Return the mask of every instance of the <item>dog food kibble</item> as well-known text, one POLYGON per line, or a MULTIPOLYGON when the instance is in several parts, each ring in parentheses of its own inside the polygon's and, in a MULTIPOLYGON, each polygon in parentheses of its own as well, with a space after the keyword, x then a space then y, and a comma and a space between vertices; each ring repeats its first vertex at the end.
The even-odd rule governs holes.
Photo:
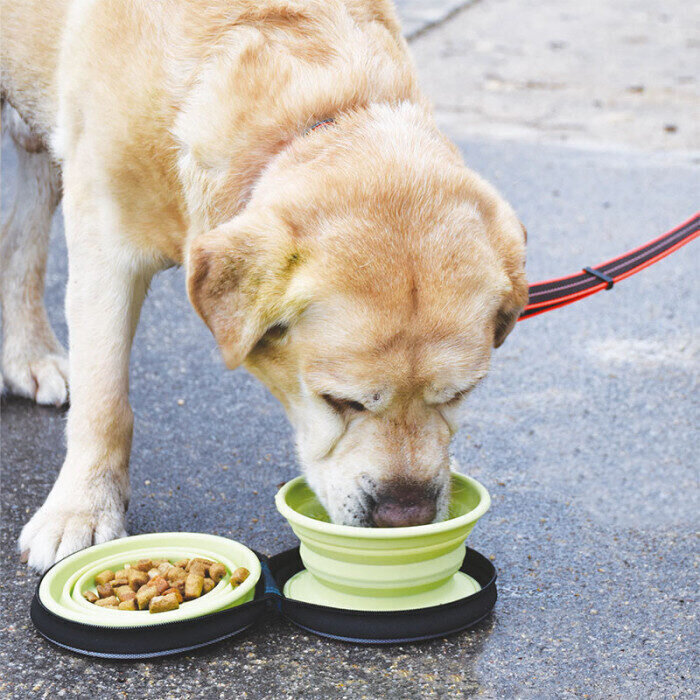
POLYGON ((187 577, 187 572, 182 568, 177 566, 173 566, 165 575, 166 580, 172 584, 176 584, 181 581, 184 582, 187 577))
POLYGON ((165 590, 163 594, 165 596, 170 595, 168 594, 173 594, 177 600, 179 604, 183 602, 183 597, 179 589, 175 588, 170 588, 166 590, 165 590))
POLYGON ((226 572, 225 566, 220 563, 215 563, 209 566, 209 578, 216 584, 222 579, 226 572))
POLYGON ((196 561, 191 563, 190 567, 187 571, 189 575, 193 574, 205 577, 207 573, 208 569, 207 565, 200 561, 196 561))
POLYGON ((159 574, 150 580, 148 585, 155 587, 158 591, 158 595, 162 595, 164 591, 170 587, 169 583, 159 574))
POLYGON ((214 564, 214 562, 210 560, 202 558, 194 558, 190 560, 185 568, 186 571, 189 572, 191 571, 192 567, 202 567, 207 570, 210 565, 214 564))
POLYGON ((157 568, 161 576, 165 576, 165 574, 174 566, 169 562, 164 562, 160 564, 159 564, 157 568))
POLYGON ((107 584, 115 578, 114 572, 110 570, 106 570, 99 573, 95 578, 95 583, 98 585, 103 585, 107 584))
POLYGON ((94 602, 95 606, 106 607, 117 607, 119 603, 118 597, 114 596, 110 596, 108 597, 102 598, 94 602))
POLYGON ((112 586, 108 583, 104 584, 98 584, 96 588, 97 593, 99 598, 103 599, 112 596, 112 586))
MULTIPOLYGON (((99 572, 95 577, 94 590, 87 590, 82 594, 88 602, 106 609, 159 613, 178 609, 183 602, 194 600, 210 592, 226 576, 227 570, 223 564, 205 558, 197 557, 190 559, 182 559, 173 563, 164 559, 142 559, 135 563, 125 565, 116 571, 109 569, 99 572)), ((240 566, 231 575, 231 584, 235 588, 249 577, 249 570, 240 566)))
POLYGON ((164 612, 176 609, 179 607, 179 602, 174 594, 167 595, 157 596, 150 601, 149 608, 150 613, 164 612))
POLYGON ((115 576, 111 583, 113 587, 123 586, 128 584, 128 580, 127 571, 124 569, 115 572, 115 576))
POLYGON ((131 587, 127 585, 115 587, 113 589, 114 593, 118 598, 120 602, 124 602, 135 598, 136 594, 131 587))
POLYGON ((147 585, 141 587, 136 594, 136 601, 139 609, 141 610, 148 607, 151 599, 158 595, 158 590, 155 586, 147 585))
POLYGON ((134 568, 129 568, 127 572, 128 583, 134 591, 137 591, 140 587, 148 582, 149 578, 147 573, 134 568))
POLYGON ((248 577, 250 572, 244 567, 239 567, 232 573, 231 578, 231 584, 235 587, 243 583, 248 577))
POLYGON ((185 584, 185 599, 189 600, 200 597, 202 593, 204 580, 204 576, 200 574, 191 571, 188 575, 185 584))

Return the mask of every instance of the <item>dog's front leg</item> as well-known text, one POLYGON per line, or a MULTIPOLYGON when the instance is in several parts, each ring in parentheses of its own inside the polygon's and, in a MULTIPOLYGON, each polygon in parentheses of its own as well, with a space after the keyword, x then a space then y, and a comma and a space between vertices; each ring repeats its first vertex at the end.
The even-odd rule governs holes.
POLYGON ((125 516, 129 495, 128 467, 134 417, 128 401, 128 378, 130 350, 141 307, 153 270, 129 245, 119 228, 122 217, 116 216, 109 197, 95 193, 79 182, 71 181, 69 168, 65 172, 64 210, 69 257, 69 276, 66 303, 70 345, 71 403, 67 424, 67 452, 62 469, 44 504, 22 530, 18 546, 33 568, 43 571, 59 559, 81 548, 125 535, 125 516))

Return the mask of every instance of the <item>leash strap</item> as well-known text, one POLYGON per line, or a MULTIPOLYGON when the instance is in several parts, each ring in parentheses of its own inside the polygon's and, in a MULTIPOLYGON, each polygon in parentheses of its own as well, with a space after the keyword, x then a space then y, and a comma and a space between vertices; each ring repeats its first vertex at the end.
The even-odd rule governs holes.
POLYGON ((618 257, 593 267, 586 267, 579 273, 566 277, 549 280, 534 284, 529 287, 529 301, 518 320, 522 320, 572 303, 605 289, 610 290, 617 283, 653 264, 700 236, 700 211, 686 222, 657 238, 641 246, 618 257))

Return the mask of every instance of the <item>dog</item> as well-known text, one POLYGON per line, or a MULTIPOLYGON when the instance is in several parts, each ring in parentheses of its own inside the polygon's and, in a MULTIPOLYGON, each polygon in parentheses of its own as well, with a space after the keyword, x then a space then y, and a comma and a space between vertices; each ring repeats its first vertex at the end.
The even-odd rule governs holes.
POLYGON ((31 566, 41 571, 75 550, 124 535, 129 488, 128 466, 133 420, 127 393, 130 348, 144 298, 154 273, 173 265, 185 266, 189 300, 214 335, 228 369, 244 365, 281 401, 293 425, 302 472, 336 524, 388 527, 418 525, 445 519, 449 500, 450 446, 466 396, 487 373, 492 349, 505 341, 527 300, 524 229, 510 205, 485 181, 465 166, 457 149, 438 131, 417 79, 393 6, 386 0, 160 0, 2 0, 2 86, 6 126, 19 149, 18 195, 2 238, 3 368, 5 383, 14 391, 42 403, 64 403, 70 392, 65 463, 46 500, 22 530, 18 545, 31 566), (69 265, 66 307, 70 342, 68 361, 48 323, 42 300, 49 223, 62 193, 69 265))

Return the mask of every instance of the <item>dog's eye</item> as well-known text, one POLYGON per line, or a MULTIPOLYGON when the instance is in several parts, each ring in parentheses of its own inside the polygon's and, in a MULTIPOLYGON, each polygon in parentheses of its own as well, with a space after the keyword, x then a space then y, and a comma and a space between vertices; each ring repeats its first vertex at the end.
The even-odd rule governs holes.
POLYGON ((348 410, 359 412, 366 411, 366 407, 361 403, 353 400, 338 398, 330 394, 321 394, 321 398, 336 411, 341 412, 348 410))
POLYGON ((278 323, 273 325, 269 328, 265 334, 264 338, 267 340, 277 340, 283 337, 288 330, 288 325, 283 323, 278 323))
POLYGON ((263 336, 257 342, 252 352, 263 351, 283 340, 288 330, 288 325, 281 323, 270 326, 263 336))

